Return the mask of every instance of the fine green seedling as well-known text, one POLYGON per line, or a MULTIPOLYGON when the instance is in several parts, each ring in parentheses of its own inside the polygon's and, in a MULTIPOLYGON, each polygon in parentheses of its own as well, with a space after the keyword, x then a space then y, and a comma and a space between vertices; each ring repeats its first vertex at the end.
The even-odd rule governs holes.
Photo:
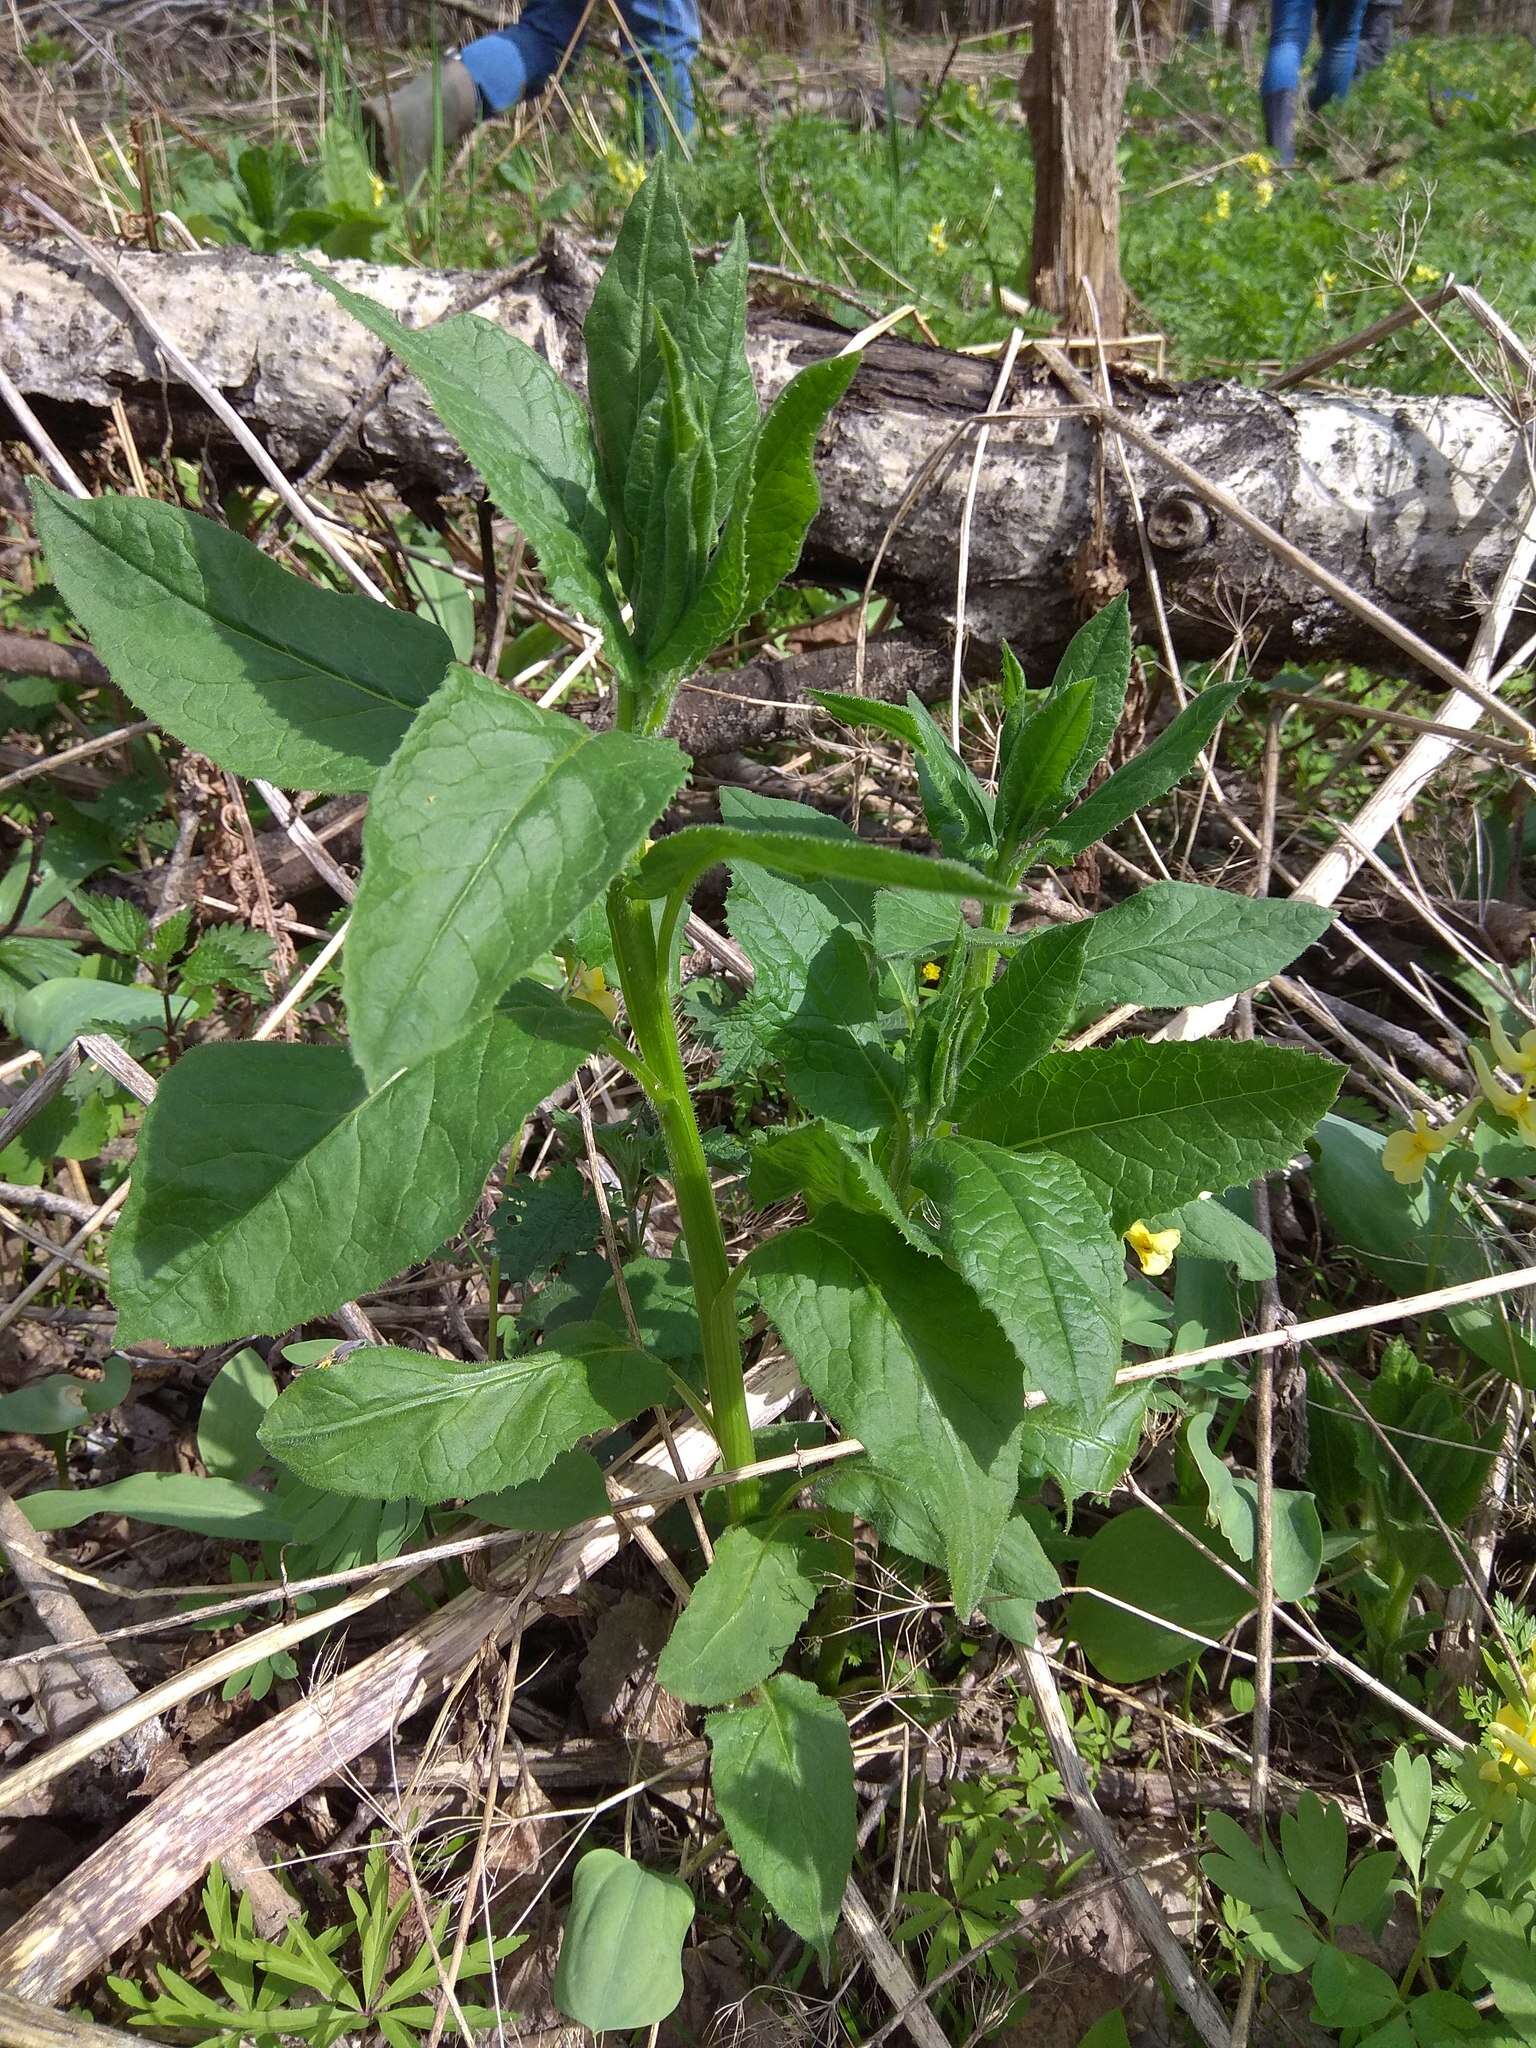
MULTIPOLYGON (((523 1118, 597 1052, 621 1064, 644 1092, 675 1198, 682 1257, 635 1291, 635 1316, 564 1320, 471 1364, 383 1344, 308 1363, 271 1403, 258 1428, 265 1457, 321 1493, 430 1506, 496 1495, 525 1516, 556 1473, 584 1516, 596 1471, 580 1445, 687 1390, 732 1470, 755 1456, 741 1332, 761 1312, 833 1425, 864 1443, 815 1499, 732 1484, 726 1529, 661 1659, 660 1681, 707 1716, 716 1806, 745 1874, 806 1944, 829 1955, 855 1848, 855 1768, 835 1670, 796 1647, 854 1513, 900 1550, 947 1573, 955 1608, 1023 1635, 1061 1584, 1042 1544, 1041 1482, 1081 1495, 1133 1449, 1140 1408, 1117 1406, 1126 1246, 1177 1244, 1192 1204, 1288 1164, 1334 1098, 1340 1072, 1324 1059, 1254 1043, 1057 1043, 1123 1002, 1173 1007, 1253 987, 1320 936, 1327 912, 1168 883, 1076 925, 1019 935, 1010 926, 1022 875, 1065 862, 1175 787, 1238 694, 1217 684, 1089 791, 1120 721, 1132 651, 1123 599, 1082 628, 1049 690, 1029 690, 1010 655, 996 790, 978 782, 921 705, 825 698, 832 718, 879 725, 913 749, 936 853, 889 849, 804 806, 726 791, 719 818, 651 839, 687 768, 664 729, 676 689, 794 570, 816 505, 815 440, 859 368, 854 354, 802 367, 761 415, 745 349, 744 238, 700 274, 663 164, 636 195, 587 317, 588 405, 533 351, 475 315, 412 330, 328 279, 326 287, 414 371, 538 561, 550 596, 599 630, 612 680, 613 723, 597 732, 458 665, 434 624, 298 581, 237 535, 161 503, 35 492, 52 574, 126 693, 179 739, 229 770, 312 791, 369 791, 363 870, 344 957, 349 1044, 197 1045, 172 1066, 146 1119, 110 1272, 121 1344, 216 1345, 330 1316, 456 1236, 523 1118), (757 1204, 802 1201, 805 1215, 732 1268, 678 1032, 679 936, 694 886, 720 864, 731 870, 728 919, 757 970, 750 996, 711 1012, 742 1058, 776 1073, 795 1119, 752 1140, 748 1185, 757 1204), (616 979, 624 1020, 610 1016, 599 968, 616 979)), ((600 1847, 580 1860, 555 1994, 590 2027, 646 2027, 671 2010, 692 1909, 685 1885, 600 1847)))

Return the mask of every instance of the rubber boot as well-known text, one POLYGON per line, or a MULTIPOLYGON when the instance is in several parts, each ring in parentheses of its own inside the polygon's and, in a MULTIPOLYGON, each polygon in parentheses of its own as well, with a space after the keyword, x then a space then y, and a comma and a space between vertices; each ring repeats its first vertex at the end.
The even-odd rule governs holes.
POLYGON ((1279 165, 1289 165, 1294 162, 1298 95, 1296 89, 1285 89, 1264 94, 1262 104, 1267 141, 1279 165))
POLYGON ((448 57, 435 75, 431 68, 417 75, 395 90, 366 100, 363 108, 379 160, 388 165, 403 195, 408 197, 433 160, 436 123, 436 102, 440 91, 442 148, 446 160, 481 118, 478 90, 466 66, 456 57, 448 57))

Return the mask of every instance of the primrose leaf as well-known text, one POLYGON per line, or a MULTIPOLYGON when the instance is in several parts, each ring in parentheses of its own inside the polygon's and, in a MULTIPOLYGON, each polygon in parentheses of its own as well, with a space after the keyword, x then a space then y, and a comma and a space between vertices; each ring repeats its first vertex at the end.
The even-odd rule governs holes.
POLYGON ((1170 1509, 1171 1523, 1150 1509, 1134 1508, 1117 1513, 1090 1538, 1081 1555, 1067 1630, 1102 1676, 1117 1684, 1132 1685, 1186 1665, 1203 1650, 1200 1638, 1217 1641, 1252 1605, 1252 1597, 1199 1551, 1190 1538, 1206 1541, 1197 1511, 1170 1509))
POLYGON ((1170 882, 1155 884, 1089 920, 1078 1002, 1083 1015, 1096 1015, 1124 1002, 1162 1009, 1206 1002, 1252 989, 1281 970, 1325 932, 1334 918, 1331 909, 1303 902, 1252 898, 1205 886, 1170 882))
POLYGON ((780 1673, 763 1684, 760 1703, 711 1716, 707 1723, 715 1800, 743 1870, 779 1916, 801 1937, 827 1954, 835 1933, 853 1858, 856 1806, 852 1748, 842 1708, 802 1679, 780 1673))
POLYGON ((1076 770, 1088 746, 1095 712, 1096 684, 1089 678, 1053 692, 1019 729, 1002 756, 995 812, 997 844, 1010 850, 1018 848, 1058 818, 1080 783, 1076 770))
POLYGON ((902 1474, 945 1537, 945 1556, 958 1612, 968 1616, 979 1602, 1014 1500, 1023 1417, 1022 1374, 999 1327, 959 1277, 933 1260, 920 1259, 889 1224, 849 1212, 826 1210, 811 1223, 769 1241, 753 1254, 751 1268, 763 1304, 818 1399, 844 1428, 862 1439, 876 1465, 902 1474))
POLYGON ((1248 1043, 1155 1044, 1137 1040, 1047 1057, 1007 1089, 965 1107, 961 1120, 964 1131, 1025 1154, 1043 1148, 1071 1157, 1109 1210, 1116 1231, 1180 1205, 1206 1190, 1224 1189, 1286 1165, 1335 1098, 1343 1069, 1311 1054, 1248 1043))
MULTIPOLYGON (((945 1544, 942 1533, 915 1492, 894 1471, 873 1469, 867 1459, 856 1459, 831 1469, 818 1490, 826 1505, 870 1521, 885 1542, 930 1565, 943 1568, 945 1544)), ((1061 1595, 1061 1582, 1028 1520, 1016 1514, 1006 1523, 989 1575, 987 1603, 1008 1599, 1033 1603, 1061 1595)))
POLYGON ((427 621, 364 598, 321 589, 285 571, 247 540, 211 520, 151 499, 110 495, 80 502, 36 480, 32 499, 50 573, 125 695, 174 737, 233 772, 319 792, 367 790, 447 671, 453 650, 444 635, 427 621))
POLYGON ((1274 1279, 1277 1270, 1273 1248, 1268 1239, 1214 1195, 1185 1203, 1162 1217, 1148 1220, 1153 1229, 1177 1228, 1181 1234, 1179 1257, 1216 1261, 1230 1265, 1237 1279, 1246 1281, 1274 1279))
POLYGON ((197 1345, 288 1329, 376 1287, 433 1251, 464 1224, 501 1149, 527 1113, 564 1081, 601 1038, 603 1021, 590 1005, 569 1004, 527 982, 511 992, 506 1008, 435 1057, 402 1069, 371 1090, 342 1047, 279 1043, 211 1045, 192 1049, 165 1074, 141 1134, 132 1192, 112 1241, 110 1265, 119 1341, 197 1345))
POLYGON ((316 281, 394 352, 425 386, 444 423, 476 467, 496 501, 529 539, 552 594, 602 630, 609 659, 628 676, 634 656, 606 570, 610 524, 599 492, 591 427, 580 400, 549 363, 525 343, 476 313, 450 316, 418 329, 408 328, 376 303, 341 286, 333 276, 306 264, 316 281))
POLYGON ((599 1847, 584 1854, 575 1867, 571 1902, 553 1982, 553 1998, 560 2011, 600 2036, 604 2031, 651 2027, 668 2017, 683 1997, 681 1952, 694 1916, 693 1900, 686 1885, 676 1877, 650 1872, 613 1850, 599 1847))
POLYGON ((670 1398, 671 1384, 664 1366, 604 1325, 563 1325, 556 1344, 515 1359, 468 1366, 388 1345, 352 1352, 332 1368, 316 1367, 302 1374, 277 1398, 259 1432, 266 1449, 307 1484, 347 1495, 432 1502, 507 1488, 540 1476, 559 1454, 597 1430, 608 1428, 670 1398))
POLYGON ((1117 1390, 1108 1401, 1083 1407, 1053 1402, 1027 1412, 1021 1454, 1021 1469, 1025 1475, 1052 1478, 1069 1506, 1082 1496, 1108 1494, 1129 1467, 1139 1446, 1149 1395, 1149 1384, 1144 1382, 1117 1390))
POLYGON ((51 1489, 27 1495, 17 1502, 33 1528, 44 1532, 73 1527, 96 1514, 119 1514, 159 1526, 191 1531, 232 1542, 282 1540, 290 1534, 289 1520, 269 1493, 235 1480, 174 1472, 142 1472, 101 1486, 51 1489))
MULTIPOLYGON (((1273 1492, 1272 1533, 1272 1567, 1276 1598, 1297 1601, 1311 1592, 1323 1560, 1323 1531, 1313 1495, 1277 1487, 1273 1492)), ((1233 1475, 1208 1441, 1210 1412, 1202 1411, 1191 1416, 1187 1432, 1187 1443, 1209 1491, 1211 1521, 1218 1527, 1235 1557, 1242 1563, 1251 1563, 1256 1553, 1258 1518, 1256 1482, 1233 1475)))
POLYGON ((919 855, 853 838, 724 824, 686 826, 653 844, 638 866, 635 886, 643 897, 659 898, 689 887, 713 865, 748 861, 777 873, 804 879, 833 879, 875 887, 905 888, 956 897, 1003 902, 1012 901, 1013 891, 956 861, 919 855))
POLYGON ((1119 1300, 1124 1264, 1122 1247, 1101 1201, 1070 1159, 1043 1151, 1022 1157, 976 1139, 944 1136, 922 1147, 913 1164, 913 1180, 932 1200, 939 1215, 937 1234, 946 1254, 1008 1336, 1029 1386, 1093 1413, 1109 1396, 1121 1349, 1119 1300))
POLYGON ((985 1028, 960 1077, 956 1100, 962 1105, 986 1099, 1037 1063, 1069 1028, 1079 1008, 1078 992, 1088 927, 1087 923, 1049 927, 1031 937, 985 994, 985 1028))
POLYGON ((760 1684, 779 1668, 817 1596, 818 1584, 814 1517, 795 1513, 766 1528, 731 1526, 717 1542, 714 1557, 677 1621, 657 1666, 657 1678, 674 1696, 695 1705, 722 1706, 760 1684))
POLYGON ((555 712, 540 710, 481 677, 456 669, 379 780, 364 829, 365 864, 346 952, 345 984, 353 1048, 366 1076, 375 1081, 441 1051, 490 1010, 510 982, 533 965, 606 888, 684 779, 687 764, 672 744, 620 732, 594 733, 555 712))
POLYGON ((1168 793, 1188 772, 1243 688, 1243 684, 1210 685, 1187 705, 1156 739, 1112 774, 1055 830, 1038 852, 1039 860, 1062 866, 1145 807, 1168 793))

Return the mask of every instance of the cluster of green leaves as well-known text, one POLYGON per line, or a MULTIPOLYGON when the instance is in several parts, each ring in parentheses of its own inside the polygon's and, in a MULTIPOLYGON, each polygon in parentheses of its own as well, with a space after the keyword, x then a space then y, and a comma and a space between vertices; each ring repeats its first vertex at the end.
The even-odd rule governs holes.
MULTIPOLYGON (((316 249, 330 256, 381 260, 403 234, 403 206, 375 174, 359 134, 344 118, 334 114, 322 130, 312 162, 287 141, 228 143, 222 160, 207 151, 189 148, 179 153, 172 169, 171 205, 199 241, 263 252, 316 249)), ((124 192, 129 205, 140 204, 140 194, 124 192)))
MULTIPOLYGON (((1040 1488, 1099 1489, 1133 1447, 1142 1405, 1114 1390, 1127 1336, 1122 1235, 1139 1223, 1186 1231, 1208 1257, 1251 1262, 1253 1237, 1202 1200, 1286 1165, 1334 1097, 1339 1071, 1316 1057, 1254 1044, 1126 1043, 1058 1051, 1062 1038, 1126 1001, 1167 1008, 1240 992, 1281 969, 1324 929, 1326 912, 1168 883, 1073 927, 1013 934, 1017 881, 1031 864, 1061 864, 1170 790, 1195 761, 1236 692, 1218 685, 1090 790, 1121 720, 1132 650, 1123 600, 1079 633, 1050 688, 1031 692, 1010 656, 996 790, 982 785, 921 705, 824 699, 843 723, 876 722, 913 748, 935 854, 883 848, 805 807, 728 795, 719 821, 648 837, 685 775, 679 751, 658 735, 679 678, 754 611, 794 565, 815 506, 814 438, 857 363, 842 357, 801 370, 760 418, 743 347, 746 272, 741 238, 700 278, 663 166, 632 205, 587 320, 590 413, 535 353, 475 316, 410 331, 333 283, 328 286, 414 370, 537 556, 550 592, 600 629, 617 684, 614 728, 596 733, 457 665, 435 625, 299 582, 237 535, 162 504, 35 493, 53 574, 127 693, 180 739, 232 770, 314 790, 368 790, 363 869, 344 961, 349 1044, 204 1044, 171 1067, 148 1118, 111 1263, 120 1340, 200 1345, 291 1329, 375 1288, 455 1236, 522 1118, 599 1048, 625 1062, 650 1099, 683 1227, 688 1278, 635 1261, 634 1323, 603 1305, 544 1321, 541 1342, 469 1365, 390 1345, 289 1354, 305 1368, 275 1400, 246 1384, 248 1429, 225 1455, 224 1484, 265 1535, 303 1517, 285 1486, 356 1499, 397 1531, 425 1506, 495 1496, 503 1518, 579 1518, 603 1489, 582 1442, 685 1390, 733 1465, 752 1456, 738 1332, 744 1305, 768 1316, 830 1419, 866 1449, 825 1483, 817 1506, 747 1487, 660 1660, 661 1683, 708 1714, 715 1800, 743 1869, 796 1934, 828 1953, 854 1853, 854 1760, 841 1706, 795 1667, 795 1643, 827 1576, 826 1516, 861 1515, 906 1554, 945 1571, 962 1621, 978 1608, 1015 1635, 1059 1588, 1040 1488), (796 1120, 754 1142, 750 1186, 760 1203, 801 1198, 808 1214, 731 1273, 676 1030, 678 935, 692 889, 718 863, 733 871, 727 914, 758 969, 752 997, 717 1022, 780 1069, 796 1120), (632 1042, 617 1039, 585 968, 599 952, 617 967, 632 1042), (285 1471, 270 1491, 248 1484, 262 1457, 285 1471)), ((692 1908, 675 1884, 598 1849, 580 1863, 558 1983, 566 2009, 595 2027, 654 2023, 676 1978, 617 1932, 638 1913, 679 1946, 692 1908)), ((1252 1533, 1252 1498, 1212 1459, 1210 1506, 1235 1553, 1252 1533)))
MULTIPOLYGON (((1473 1795, 1447 1818, 1435 1819, 1434 1777, 1429 1760, 1399 1746, 1381 1780, 1390 1845, 1350 1857, 1348 1824, 1340 1808, 1309 1791, 1280 1819, 1278 1844, 1265 1828, 1256 1844, 1229 1816, 1212 1812, 1206 1822, 1214 1846, 1201 1867, 1220 1894, 1225 1925, 1243 1949, 1280 1974, 1307 1973, 1313 1998, 1312 2020, 1370 2048, 1448 2048, 1448 2044, 1532 2039, 1536 2031, 1536 1945, 1530 1932, 1536 1879, 1536 1801, 1490 1791, 1500 1772, 1479 1749, 1461 1774, 1473 1795), (1398 1979, 1360 1949, 1381 1936, 1390 1913, 1406 1903, 1418 1936, 1398 1979)), ((1522 1720, 1529 1721, 1530 1705, 1522 1691, 1522 1720)))
MULTIPOLYGON (((113 1975, 106 1981, 135 2026, 176 2029, 176 2035, 221 2048, 297 2040, 323 2048, 349 2037, 377 2038, 391 2048, 417 2048, 434 2023, 451 1907, 444 1904, 429 1933, 403 1965, 391 1966, 403 1924, 413 1908, 410 1888, 393 1886, 386 1848, 376 1842, 365 1857, 360 1886, 346 1886, 344 1915, 316 1932, 299 1916, 273 1941, 255 1933, 250 1900, 242 1895, 237 1907, 220 1867, 213 1867, 203 1893, 205 1928, 200 1983, 162 1964, 155 1969, 159 1989, 151 1991, 135 1980, 113 1975)), ((458 1973, 459 1986, 490 1976, 497 1960, 519 1947, 526 1936, 478 1940, 467 1945, 458 1973)), ((512 2016, 460 1996, 459 2007, 469 2025, 490 2030, 512 2016)))

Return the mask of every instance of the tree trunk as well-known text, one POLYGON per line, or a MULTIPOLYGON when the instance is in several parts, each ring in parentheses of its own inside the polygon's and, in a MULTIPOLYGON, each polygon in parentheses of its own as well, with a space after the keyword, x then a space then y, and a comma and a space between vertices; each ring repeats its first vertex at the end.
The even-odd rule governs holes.
MULTIPOLYGON (((1228 382, 1175 386, 1127 373, 1115 378, 1115 399, 1153 436, 1318 560, 1449 654, 1468 645, 1486 592, 1508 556, 1524 474, 1516 433, 1499 409, 1481 398, 1261 391, 1228 382)), ((803 572, 837 586, 860 586, 884 543, 880 583, 911 632, 941 645, 952 630, 960 529, 973 443, 963 428, 987 409, 996 365, 886 337, 875 343, 822 440, 818 462, 824 500, 808 540, 803 572), (931 469, 905 517, 891 528, 898 507, 924 467, 931 469)), ((1033 675, 1046 674, 1085 611, 1124 582, 1144 630, 1154 625, 1135 522, 1116 458, 1102 463, 1099 432, 1026 351, 1005 404, 1015 416, 992 427, 974 501, 966 624, 978 674, 1008 639, 1033 675)), ((328 442, 382 361, 377 343, 291 260, 231 250, 179 256, 119 251, 115 260, 154 318, 227 395, 288 471, 298 474, 328 442)), ((172 378, 163 384, 155 352, 76 253, 0 247, 0 360, 64 447, 92 454, 113 431, 104 412, 119 395, 146 457, 167 441, 244 475, 200 403, 172 378)), ((1364 624, 1170 477, 1152 456, 1128 451, 1175 640, 1186 655, 1221 654, 1234 639, 1264 665, 1343 658, 1383 664, 1384 648, 1364 624)), ((580 325, 595 272, 576 248, 556 239, 538 276, 498 296, 486 277, 341 262, 336 274, 413 325, 435 318, 478 287, 488 313, 580 383, 580 325)), ((368 415, 335 473, 452 495, 475 482, 419 386, 403 375, 368 415)), ((748 329, 759 394, 770 399, 800 365, 826 356, 842 337, 825 326, 759 314, 748 329)))
POLYGON ((1033 48, 1021 85, 1035 167, 1035 201, 1031 263, 1032 295, 1038 304, 1061 318, 1070 332, 1118 337, 1124 330, 1124 293, 1119 264, 1119 173, 1117 157, 1124 98, 1124 74, 1118 51, 1114 0, 1035 0, 1033 48))

